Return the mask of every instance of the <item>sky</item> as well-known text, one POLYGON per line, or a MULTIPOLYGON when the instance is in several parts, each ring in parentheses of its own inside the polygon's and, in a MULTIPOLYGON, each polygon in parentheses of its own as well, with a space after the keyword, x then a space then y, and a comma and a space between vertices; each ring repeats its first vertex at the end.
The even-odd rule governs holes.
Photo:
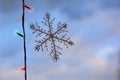
MULTIPOLYGON (((117 74, 118 68, 118 55, 120 48, 120 26, 119 28, 120 22, 120 0, 26 0, 26 5, 27 5, 33 8, 33 12, 28 12, 30 11, 26 10, 25 21, 25 25, 27 40, 27 56, 28 80, 118 80, 117 78, 118 72, 117 74), (45 51, 43 52, 38 52, 34 51, 35 39, 35 37, 29 27, 30 24, 33 23, 38 22, 40 26, 43 17, 46 12, 49 12, 51 15, 51 17, 55 17, 55 24, 60 21, 64 23, 65 22, 67 23, 69 32, 67 33, 71 38, 74 42, 76 44, 68 49, 67 49, 63 46, 61 46, 65 49, 62 51, 63 55, 61 55, 59 60, 56 62, 54 62, 49 54, 50 53, 45 51)), ((24 72, 19 70, 22 66, 23 68, 23 42, 21 38, 19 36, 15 35, 15 31, 23 32, 22 31, 21 23, 22 7, 21 9, 22 1, 20 0, 0 0, 0 65, 0 80, 24 80, 24 72)), ((56 28, 56 24, 55 27, 53 28, 56 28)))

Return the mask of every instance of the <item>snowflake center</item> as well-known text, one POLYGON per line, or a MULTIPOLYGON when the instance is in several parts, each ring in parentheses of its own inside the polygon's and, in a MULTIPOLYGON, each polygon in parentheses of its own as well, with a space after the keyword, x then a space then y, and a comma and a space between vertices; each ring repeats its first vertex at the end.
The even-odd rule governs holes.
POLYGON ((50 37, 53 38, 55 36, 52 34, 50 34, 50 37))

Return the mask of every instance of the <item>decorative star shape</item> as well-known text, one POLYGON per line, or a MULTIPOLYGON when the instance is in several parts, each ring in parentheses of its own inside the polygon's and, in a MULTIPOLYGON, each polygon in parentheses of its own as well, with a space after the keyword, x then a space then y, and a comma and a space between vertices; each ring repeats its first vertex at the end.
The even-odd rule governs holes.
POLYGON ((64 49, 60 47, 60 44, 62 44, 66 46, 68 49, 70 45, 71 46, 74 45, 74 42, 70 40, 70 37, 67 38, 66 35, 67 24, 65 23, 62 24, 60 21, 57 25, 57 29, 55 32, 53 29, 53 23, 54 25, 53 21, 56 19, 54 17, 52 20, 49 13, 46 13, 44 18, 42 19, 45 20, 41 22, 44 24, 42 25, 47 26, 48 30, 46 30, 42 28, 37 24, 39 23, 32 24, 34 23, 30 24, 30 28, 33 32, 34 35, 34 33, 36 34, 36 38, 40 38, 39 39, 34 41, 38 44, 35 45, 35 50, 37 51, 41 50, 43 51, 45 47, 48 52, 48 47, 49 47, 51 51, 50 54, 51 55, 52 55, 53 60, 57 61, 59 59, 59 55, 63 54, 58 50, 62 50, 64 49), (59 45, 57 44, 60 43, 59 45))

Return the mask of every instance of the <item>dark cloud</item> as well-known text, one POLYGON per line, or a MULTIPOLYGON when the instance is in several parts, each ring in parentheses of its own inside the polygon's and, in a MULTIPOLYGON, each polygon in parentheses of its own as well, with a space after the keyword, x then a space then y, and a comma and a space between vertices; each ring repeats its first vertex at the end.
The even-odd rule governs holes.
POLYGON ((96 12, 99 10, 104 9, 116 8, 120 8, 120 1, 118 0, 97 0, 99 1, 92 0, 88 1, 90 0, 70 0, 72 1, 65 0, 62 4, 60 8, 61 13, 64 13, 68 15, 70 17, 68 18, 75 19, 81 19, 91 16, 96 12))
POLYGON ((60 6, 63 1, 64 3, 64 0, 37 0, 35 1, 31 0, 33 1, 28 0, 26 3, 29 5, 31 5, 35 10, 35 12, 41 12, 39 13, 49 11, 53 11, 60 8, 58 8, 59 6, 59 4, 60 6))
MULTIPOLYGON (((92 16, 96 10, 101 9, 117 8, 120 8, 120 1, 118 0, 97 0, 99 1, 91 0, 92 1, 86 0, 70 0, 72 1, 66 0, 34 0, 36 1, 31 0, 27 0, 26 3, 26 4, 34 7, 37 13, 38 12, 52 11, 51 10, 53 11, 56 10, 56 9, 62 13, 66 13, 64 14, 68 15, 69 18, 76 19, 82 19, 86 17, 92 16)), ((0 0, 0 9, 4 12, 9 13, 7 12, 19 11, 17 10, 21 9, 21 1, 19 0, 0 0)))
MULTIPOLYGON (((41 12, 39 13, 43 12, 52 11, 59 8, 57 7, 63 2, 65 1, 63 0, 26 0, 26 5, 30 6, 34 8, 35 12, 41 12)), ((3 13, 11 13, 12 12, 14 14, 20 10, 21 10, 22 0, 0 0, 0 11, 3 13)))
POLYGON ((99 1, 100 3, 100 7, 104 9, 113 8, 120 8, 120 0, 101 0, 99 1))
POLYGON ((21 4, 20 0, 0 0, 0 11, 2 11, 4 13, 10 13, 16 11, 20 8, 21 4))

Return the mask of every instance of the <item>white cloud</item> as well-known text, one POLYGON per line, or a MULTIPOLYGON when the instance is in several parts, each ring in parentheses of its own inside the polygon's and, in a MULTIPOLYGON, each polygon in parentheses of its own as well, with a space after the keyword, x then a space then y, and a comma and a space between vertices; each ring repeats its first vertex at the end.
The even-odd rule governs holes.
POLYGON ((4 69, 2 73, 1 78, 3 78, 3 80, 9 80, 7 79, 12 80, 19 80, 23 79, 23 73, 22 73, 18 70, 13 69, 15 70, 11 69, 7 69, 9 70, 4 69))

